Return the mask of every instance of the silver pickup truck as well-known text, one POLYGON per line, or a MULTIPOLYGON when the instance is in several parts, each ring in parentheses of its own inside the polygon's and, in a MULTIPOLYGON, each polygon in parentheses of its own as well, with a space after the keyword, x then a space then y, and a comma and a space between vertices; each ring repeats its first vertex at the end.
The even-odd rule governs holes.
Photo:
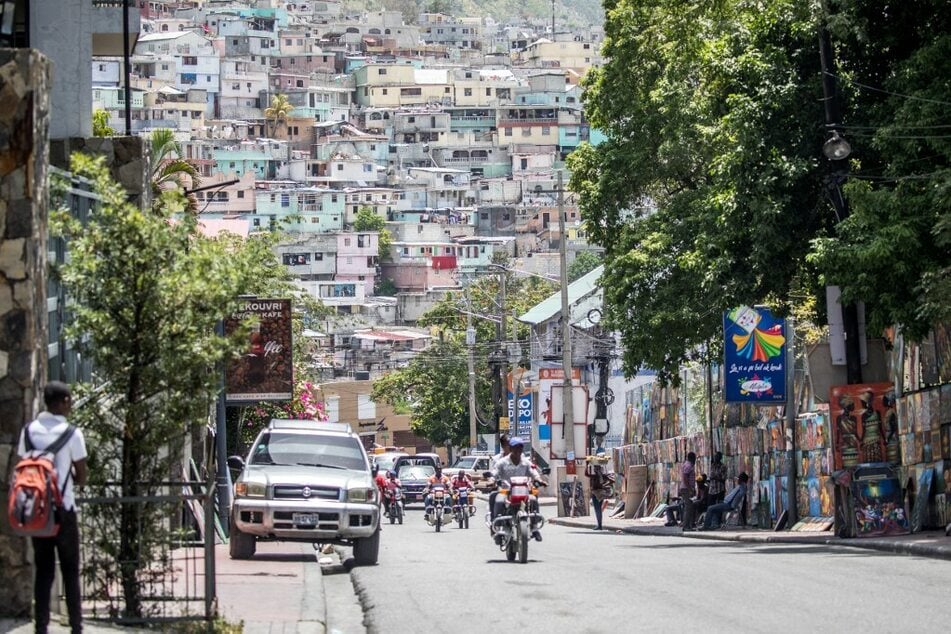
POLYGON ((379 547, 380 500, 367 455, 359 438, 346 424, 291 420, 272 420, 254 441, 246 460, 234 456, 229 459, 229 466, 241 470, 235 484, 231 515, 229 548, 232 559, 252 558, 258 540, 345 544, 353 546, 356 564, 371 565, 377 563, 379 547))

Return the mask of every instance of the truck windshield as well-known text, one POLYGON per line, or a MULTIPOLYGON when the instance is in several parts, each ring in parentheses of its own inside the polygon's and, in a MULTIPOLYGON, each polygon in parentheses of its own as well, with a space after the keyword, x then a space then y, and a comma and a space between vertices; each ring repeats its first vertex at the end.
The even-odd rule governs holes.
POLYGON ((325 466, 333 468, 353 470, 367 470, 368 466, 358 440, 350 437, 340 437, 316 434, 270 432, 262 435, 252 450, 250 463, 262 465, 292 465, 325 466))

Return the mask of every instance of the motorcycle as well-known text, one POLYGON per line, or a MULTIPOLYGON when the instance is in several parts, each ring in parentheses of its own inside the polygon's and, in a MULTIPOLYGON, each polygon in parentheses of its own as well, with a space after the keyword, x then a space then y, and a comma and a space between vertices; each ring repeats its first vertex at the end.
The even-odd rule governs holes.
POLYGON ((459 528, 469 528, 469 517, 475 514, 474 498, 471 496, 467 487, 460 487, 456 489, 453 504, 453 512, 454 518, 459 528))
POLYGON ((427 509, 429 524, 435 526, 436 532, 440 532, 444 519, 443 515, 452 509, 446 503, 446 487, 441 484, 434 484, 431 488, 430 492, 431 496, 431 504, 427 509))
POLYGON ((403 497, 402 488, 398 486, 391 489, 387 489, 386 496, 386 508, 391 524, 398 523, 402 526, 403 520, 403 497))
POLYGON ((531 502, 533 496, 537 499, 538 490, 529 477, 512 477, 510 482, 501 484, 498 495, 505 496, 505 504, 499 515, 492 522, 490 512, 486 516, 486 525, 493 531, 493 537, 500 534, 502 538, 498 544, 501 550, 506 553, 506 560, 526 563, 528 558, 528 545, 534 531, 540 530, 545 523, 544 519, 531 502))

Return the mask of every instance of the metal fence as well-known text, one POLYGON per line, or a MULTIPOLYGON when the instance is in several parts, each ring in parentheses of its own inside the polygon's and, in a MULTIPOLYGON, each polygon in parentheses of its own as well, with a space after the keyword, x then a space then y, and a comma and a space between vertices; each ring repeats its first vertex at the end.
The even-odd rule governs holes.
MULTIPOLYGON (((71 319, 66 291, 56 271, 67 259, 67 242, 63 237, 51 237, 48 242, 48 261, 50 272, 47 278, 48 318, 48 379, 62 381, 70 384, 91 382, 92 377, 92 364, 65 335, 65 328, 71 319)), ((93 183, 89 180, 50 166, 50 211, 68 210, 73 217, 84 223, 101 202, 101 198, 93 191, 93 183)))
POLYGON ((84 612, 89 620, 131 625, 157 625, 167 627, 189 621, 212 621, 216 612, 214 478, 207 481, 187 480, 154 484, 138 483, 126 489, 136 494, 122 496, 120 482, 86 487, 87 496, 79 498, 84 612))

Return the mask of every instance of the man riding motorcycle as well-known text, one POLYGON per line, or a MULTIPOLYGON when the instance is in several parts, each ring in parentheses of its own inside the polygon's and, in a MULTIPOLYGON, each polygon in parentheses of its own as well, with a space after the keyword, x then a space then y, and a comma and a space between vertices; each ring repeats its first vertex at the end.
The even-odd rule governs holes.
POLYGON ((396 489, 401 488, 401 484, 396 475, 396 472, 392 470, 388 470, 386 474, 385 486, 383 494, 384 510, 385 515, 389 513, 389 508, 393 493, 396 489))
MULTIPOLYGON (((461 488, 468 489, 470 496, 475 489, 473 482, 469 476, 464 471, 460 470, 455 474, 451 480, 451 485, 454 496, 461 488)), ((470 505, 472 500, 471 496, 470 498, 470 505)))
POLYGON ((433 475, 428 479, 427 484, 423 492, 425 495, 424 500, 425 512, 424 519, 428 521, 433 502, 433 496, 431 492, 433 486, 437 484, 442 484, 445 489, 445 493, 449 495, 451 484, 448 476, 443 475, 441 467, 437 466, 433 475))
MULTIPOLYGON (((507 482, 514 477, 529 477, 533 482, 544 483, 544 479, 538 471, 527 459, 523 459, 522 454, 524 447, 524 442, 519 437, 514 437, 509 440, 510 451, 508 455, 497 462, 492 473, 492 481, 497 482, 507 482)), ((505 496, 497 496, 491 510, 491 519, 493 520, 504 510, 506 502, 505 496)), ((530 499, 530 509, 533 513, 538 511, 538 501, 533 495, 530 499)), ((541 532, 533 528, 532 537, 538 541, 542 541, 541 532)), ((494 533, 494 537, 498 543, 503 536, 498 533, 494 533)))

